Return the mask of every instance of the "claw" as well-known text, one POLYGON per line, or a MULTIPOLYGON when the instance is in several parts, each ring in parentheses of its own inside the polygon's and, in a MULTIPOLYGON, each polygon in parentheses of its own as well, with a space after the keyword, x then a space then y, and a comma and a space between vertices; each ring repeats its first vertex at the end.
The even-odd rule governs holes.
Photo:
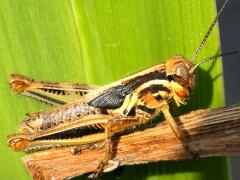
POLYGON ((97 178, 103 171, 103 169, 106 163, 106 161, 105 163, 102 159, 101 161, 99 161, 98 167, 96 171, 96 172, 88 176, 88 178, 92 178, 90 179, 97 178))
POLYGON ((104 172, 110 172, 118 168, 120 162, 119 161, 109 160, 106 164, 104 161, 100 161, 97 169, 96 172, 88 176, 88 178, 97 178, 102 172, 106 173, 104 172), (106 168, 104 167, 107 166, 106 168))
POLYGON ((118 167, 120 163, 119 161, 109 160, 108 163, 108 165, 112 165, 110 167, 106 167, 103 171, 104 172, 110 172, 118 168, 118 167))
POLYGON ((73 147, 71 150, 72 155, 80 155, 82 150, 83 150, 82 146, 76 146, 78 147, 73 147))
POLYGON ((200 156, 198 152, 190 151, 192 156, 193 160, 200 160, 200 156))

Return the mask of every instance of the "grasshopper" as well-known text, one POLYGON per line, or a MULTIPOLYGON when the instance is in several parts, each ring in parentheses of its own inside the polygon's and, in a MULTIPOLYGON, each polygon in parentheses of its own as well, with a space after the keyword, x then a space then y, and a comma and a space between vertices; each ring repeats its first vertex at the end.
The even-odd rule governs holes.
POLYGON ((169 110, 169 101, 174 100, 177 106, 184 105, 194 87, 195 75, 195 70, 199 65, 208 61, 213 60, 221 56, 236 53, 232 52, 222 54, 218 54, 203 60, 196 64, 193 64, 207 40, 220 15, 228 1, 226 0, 211 25, 191 60, 188 60, 181 56, 174 56, 168 60, 163 64, 159 64, 126 77, 108 85, 101 87, 94 85, 67 83, 52 83, 33 80, 21 75, 12 75, 9 83, 12 90, 18 93, 53 105, 54 107, 48 110, 28 115, 23 121, 21 125, 20 132, 8 136, 8 145, 12 147, 14 151, 38 151, 51 148, 70 146, 77 148, 83 145, 90 145, 99 142, 104 142, 104 146, 106 150, 106 154, 95 173, 98 175, 108 163, 111 158, 112 147, 111 144, 111 138, 116 134, 132 128, 138 125, 143 125, 150 121, 161 112, 176 136, 182 143, 183 147, 197 157, 197 152, 192 151, 187 144, 187 139, 183 132, 176 123, 169 110))

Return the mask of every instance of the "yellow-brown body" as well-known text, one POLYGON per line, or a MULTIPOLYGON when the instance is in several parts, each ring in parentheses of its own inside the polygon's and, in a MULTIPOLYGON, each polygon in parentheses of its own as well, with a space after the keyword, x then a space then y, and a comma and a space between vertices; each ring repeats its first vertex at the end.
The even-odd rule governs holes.
MULTIPOLYGON (((163 108, 168 105, 169 101, 173 99, 177 105, 185 104, 186 99, 189 95, 189 91, 193 88, 194 80, 194 75, 187 72, 193 67, 192 63, 180 56, 174 56, 164 64, 160 64, 126 77, 112 84, 101 87, 93 86, 89 86, 81 84, 57 83, 46 83, 38 81, 34 81, 19 75, 13 75, 10 84, 13 90, 29 96, 34 95, 40 97, 43 102, 45 97, 58 96, 68 96, 71 102, 48 110, 30 115, 22 123, 19 134, 10 135, 8 141, 15 151, 38 149, 36 150, 46 149, 43 147, 55 147, 58 145, 73 145, 88 144, 105 140, 106 127, 109 122, 114 121, 111 125, 112 135, 119 132, 136 125, 145 123, 161 112, 163 108), (76 100, 76 94, 72 93, 76 91, 85 91, 76 100), (71 130, 79 128, 78 133, 71 130), (73 133, 72 137, 69 133, 73 133)), ((49 102, 48 98, 45 102, 49 102)))

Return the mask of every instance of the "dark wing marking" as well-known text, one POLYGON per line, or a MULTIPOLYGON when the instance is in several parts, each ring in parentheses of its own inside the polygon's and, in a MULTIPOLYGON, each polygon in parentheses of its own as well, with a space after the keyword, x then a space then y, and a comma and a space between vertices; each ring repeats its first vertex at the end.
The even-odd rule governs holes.
POLYGON ((124 83, 125 84, 113 87, 110 89, 106 91, 94 99, 89 102, 88 104, 91 106, 99 108, 108 108, 112 109, 117 108, 121 106, 126 96, 135 90, 141 85, 151 80, 158 79, 166 79, 166 72, 164 71, 156 71, 158 70, 149 73, 141 76, 138 76, 128 81, 122 83, 124 83))
POLYGON ((123 85, 119 85, 119 86, 114 87, 100 95, 94 99, 89 102, 88 104, 91 106, 99 108, 117 108, 121 106, 124 100, 126 95, 132 92, 131 91, 131 90, 123 85))

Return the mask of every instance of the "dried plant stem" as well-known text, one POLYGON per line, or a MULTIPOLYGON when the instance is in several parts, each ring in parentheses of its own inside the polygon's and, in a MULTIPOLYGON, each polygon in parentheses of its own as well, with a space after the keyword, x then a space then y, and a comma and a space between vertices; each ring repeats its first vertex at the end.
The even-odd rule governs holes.
MULTIPOLYGON (((238 155, 240 154, 240 106, 238 105, 215 109, 200 110, 189 113, 178 118, 176 120, 184 131, 189 140, 189 145, 191 149, 199 153, 200 157, 238 155)), ((121 166, 126 165, 139 164, 160 161, 187 159, 191 159, 192 157, 190 153, 184 150, 179 140, 174 135, 169 126, 164 121, 157 126, 123 136, 113 140, 113 147, 114 151, 113 159, 119 162, 121 166)), ((80 155, 72 155, 71 148, 64 148, 34 153, 26 156, 22 159, 25 165, 35 179, 50 179, 53 177, 56 179, 62 179, 76 176, 96 170, 98 164, 98 160, 104 159, 105 152, 105 148, 98 148, 91 150, 83 150, 80 155)))

